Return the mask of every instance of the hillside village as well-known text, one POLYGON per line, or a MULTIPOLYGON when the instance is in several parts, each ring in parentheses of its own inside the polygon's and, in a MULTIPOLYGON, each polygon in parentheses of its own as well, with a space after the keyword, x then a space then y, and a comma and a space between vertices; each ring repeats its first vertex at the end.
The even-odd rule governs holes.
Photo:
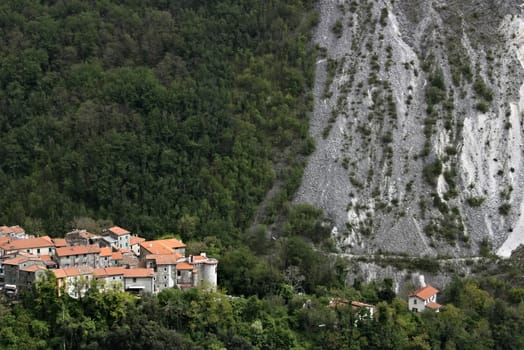
POLYGON ((64 291, 74 298, 82 296, 93 283, 101 290, 109 288, 134 293, 157 293, 166 288, 186 289, 201 286, 215 290, 217 285, 217 259, 207 257, 205 253, 195 256, 185 254, 185 243, 175 238, 147 241, 123 228, 116 226, 107 229, 100 235, 77 229, 66 234, 64 238, 52 238, 48 236, 36 237, 28 234, 19 226, 0 226, 0 282, 6 294, 13 295, 31 287, 32 283, 46 277, 46 271, 50 271, 55 275, 59 292, 64 291))

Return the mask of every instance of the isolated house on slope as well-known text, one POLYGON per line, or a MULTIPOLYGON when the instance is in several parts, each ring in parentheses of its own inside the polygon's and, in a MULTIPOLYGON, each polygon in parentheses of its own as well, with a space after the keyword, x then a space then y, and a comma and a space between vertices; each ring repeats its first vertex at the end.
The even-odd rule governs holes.
POLYGON ((436 311, 434 312, 439 312, 441 305, 436 302, 436 297, 439 290, 431 286, 426 286, 412 293, 408 297, 408 305, 409 309, 413 312, 423 312, 426 308, 436 311))

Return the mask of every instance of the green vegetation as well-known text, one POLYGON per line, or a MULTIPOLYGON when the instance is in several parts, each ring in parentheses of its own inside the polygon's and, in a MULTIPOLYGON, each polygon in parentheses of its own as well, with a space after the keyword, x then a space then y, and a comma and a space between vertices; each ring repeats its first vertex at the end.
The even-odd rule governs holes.
POLYGON ((501 277, 470 279, 455 278, 439 295, 438 302, 444 304, 441 312, 410 313, 405 298, 395 297, 392 288, 394 282, 388 279, 366 285, 357 279, 354 284, 343 289, 325 289, 314 294, 296 294, 290 284, 283 283, 270 296, 230 297, 222 293, 212 293, 196 289, 189 291, 165 290, 156 296, 145 295, 139 298, 115 291, 100 294, 94 287, 83 297, 74 300, 65 295, 57 297, 53 277, 39 284, 16 305, 11 305, 5 300, 1 300, 0 347, 4 349, 167 349, 360 349, 523 349, 524 336, 520 330, 524 327, 524 289, 522 283, 501 277), (327 307, 332 298, 361 301, 376 305, 372 319, 364 310, 357 310, 340 304, 335 307, 327 307))
POLYGON ((273 206, 268 214, 277 213, 299 184, 303 164, 302 155, 311 150, 311 140, 307 139, 308 115, 313 103, 307 93, 313 82, 314 54, 308 52, 309 33, 318 19, 310 1, 283 1, 223 0, 207 2, 169 1, 80 1, 22 2, 11 0, 2 2, 0 72, 0 130, 2 134, 0 145, 0 223, 21 224, 30 232, 43 232, 55 235, 67 230, 75 219, 108 219, 148 238, 164 232, 180 232, 185 240, 213 234, 228 242, 249 226, 257 207, 274 183, 282 183, 281 189, 270 202, 273 206))
POLYGON ((466 200, 467 204, 472 207, 479 207, 485 201, 485 197, 481 197, 483 196, 479 197, 468 197, 466 200))

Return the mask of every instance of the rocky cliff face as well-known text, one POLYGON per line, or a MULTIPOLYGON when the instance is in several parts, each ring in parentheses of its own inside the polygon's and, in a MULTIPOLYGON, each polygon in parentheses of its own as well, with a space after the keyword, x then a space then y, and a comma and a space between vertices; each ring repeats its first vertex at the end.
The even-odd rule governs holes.
POLYGON ((314 40, 318 48, 317 74, 314 91, 315 103, 310 129, 317 142, 316 150, 309 160, 295 201, 310 203, 325 210, 334 224, 334 235, 343 251, 360 254, 380 251, 413 255, 438 255, 465 256, 478 254, 479 250, 489 248, 504 256, 524 240, 524 161, 523 157, 524 67, 524 16, 519 2, 510 0, 463 0, 445 1, 411 0, 382 1, 320 0, 318 4, 320 17, 314 40))

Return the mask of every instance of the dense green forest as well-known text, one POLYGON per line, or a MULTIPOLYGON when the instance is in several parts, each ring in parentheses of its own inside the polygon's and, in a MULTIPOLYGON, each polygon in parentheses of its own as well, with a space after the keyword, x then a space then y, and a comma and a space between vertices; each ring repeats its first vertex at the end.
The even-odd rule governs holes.
POLYGON ((472 279, 455 279, 444 291, 438 300, 446 304, 441 312, 426 311, 420 314, 408 312, 406 300, 394 297, 388 281, 338 290, 330 290, 318 295, 295 294, 285 283, 273 294, 263 297, 231 297, 221 293, 214 293, 196 289, 185 292, 173 289, 165 290, 156 296, 135 297, 123 292, 112 291, 100 294, 95 287, 79 300, 63 296, 58 298, 53 275, 49 273, 49 279, 40 283, 13 307, 4 300, 0 303, 0 348, 5 349, 167 349, 417 349, 524 349, 524 289, 503 279, 492 278, 472 279), (342 306, 331 308, 327 307, 330 297, 340 297, 352 300, 363 300, 377 304, 374 316, 342 306))
POLYGON ((95 0, 91 1, 69 0, 7 0, 0 3, 0 189, 0 224, 22 224, 28 231, 59 235, 83 219, 111 221, 149 238, 167 232, 179 233, 185 240, 213 235, 226 242, 234 241, 251 224, 256 208, 275 184, 274 196, 267 198, 262 222, 273 221, 300 182, 304 156, 315 147, 307 135, 308 115, 312 101, 309 92, 313 79, 314 48, 309 47, 311 29, 318 19, 311 0, 274 1, 236 0, 187 1, 183 0, 95 0))

